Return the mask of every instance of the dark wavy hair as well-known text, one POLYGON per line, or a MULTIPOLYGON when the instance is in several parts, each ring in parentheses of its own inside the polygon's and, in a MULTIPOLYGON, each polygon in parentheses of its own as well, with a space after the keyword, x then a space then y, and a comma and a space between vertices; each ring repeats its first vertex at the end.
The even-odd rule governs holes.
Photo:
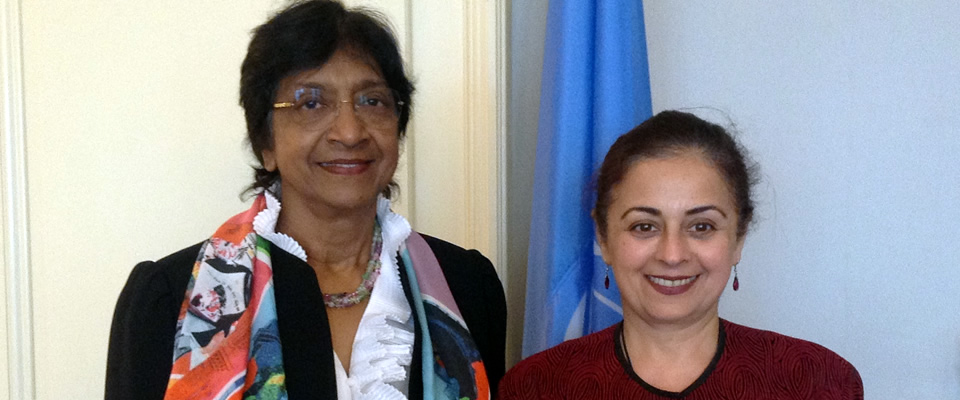
POLYGON ((607 213, 612 200, 612 190, 622 179, 632 165, 638 161, 674 155, 693 150, 701 152, 713 165, 724 179, 733 195, 738 214, 737 237, 744 237, 753 218, 754 208, 752 189, 757 182, 757 166, 749 160, 744 149, 723 127, 703 120, 693 114, 677 111, 663 111, 618 138, 605 156, 596 180, 596 200, 593 215, 599 234, 605 240, 607 232, 607 213))
MULTIPOLYGON (((411 111, 414 86, 405 73, 397 40, 385 17, 373 11, 364 9, 347 9, 339 2, 327 0, 296 1, 255 29, 241 68, 240 93, 240 104, 244 109, 247 128, 247 139, 260 165, 254 167, 254 181, 246 192, 269 188, 281 179, 278 171, 269 171, 263 168, 262 151, 273 149, 273 136, 271 122, 277 87, 282 79, 305 70, 322 67, 337 50, 344 49, 369 58, 376 63, 388 86, 396 92, 402 104, 399 109, 398 136, 404 138, 411 111)), ((392 181, 383 194, 389 197, 398 186, 392 181)))

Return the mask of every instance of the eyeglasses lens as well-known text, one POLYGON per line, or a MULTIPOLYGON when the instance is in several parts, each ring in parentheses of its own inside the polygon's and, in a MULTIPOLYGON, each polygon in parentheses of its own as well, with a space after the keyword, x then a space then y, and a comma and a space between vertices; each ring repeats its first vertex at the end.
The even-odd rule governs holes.
MULTIPOLYGON (((397 124, 399 111, 395 92, 385 87, 376 87, 362 90, 354 94, 351 101, 355 116, 366 126, 372 128, 384 128, 397 124)), ((341 106, 347 102, 339 100, 333 93, 327 92, 319 88, 301 88, 296 91, 293 106, 298 123, 306 128, 321 129, 329 126, 341 110, 341 106)))

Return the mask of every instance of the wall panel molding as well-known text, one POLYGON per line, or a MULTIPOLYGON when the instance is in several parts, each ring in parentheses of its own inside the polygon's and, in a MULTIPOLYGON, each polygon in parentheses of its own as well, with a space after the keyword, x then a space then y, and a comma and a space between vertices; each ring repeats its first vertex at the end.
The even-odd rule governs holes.
MULTIPOLYGON (((507 208, 508 192, 508 136, 509 118, 508 114, 509 104, 509 32, 508 28, 510 24, 509 13, 509 0, 495 1, 495 39, 496 97, 494 106, 496 111, 496 156, 497 168, 495 172, 497 181, 496 206, 496 265, 506 292, 508 283, 507 275, 508 261, 507 241, 508 235, 508 213, 507 208)), ((524 272, 527 266, 523 266, 524 272)))
POLYGON ((480 247, 494 262, 500 275, 504 276, 506 265, 506 215, 505 211, 506 189, 506 154, 505 150, 506 134, 506 37, 506 9, 501 1, 469 0, 463 2, 465 15, 464 22, 464 146, 465 210, 466 241, 480 247))
MULTIPOLYGON (((407 136, 404 141, 400 158, 399 184, 401 185, 401 192, 399 198, 400 207, 397 212, 407 217, 409 221, 414 221, 416 217, 416 205, 415 191, 412 187, 415 183, 415 159, 413 155, 415 151, 415 141, 409 133, 413 130, 412 121, 408 121, 407 136)), ((412 0, 401 0, 402 16, 397 16, 397 24, 402 24, 397 33, 404 59, 406 63, 405 67, 407 71, 412 70, 413 38, 411 25, 412 17, 412 0)))
POLYGON ((25 141, 25 116, 24 112, 21 25, 19 0, 0 0, 0 70, 0 88, 2 92, 2 112, 0 118, 2 124, 3 158, 2 198, 3 210, 3 256, 5 268, 6 314, 7 371, 9 399, 30 400, 34 399, 33 348, 30 270, 25 141))
POLYGON ((505 185, 506 93, 505 42, 506 8, 503 1, 477 0, 450 1, 440 0, 424 0, 411 3, 411 19, 409 23, 412 52, 408 61, 412 64, 411 73, 417 85, 417 93, 411 137, 415 143, 411 162, 415 167, 413 191, 416 197, 415 216, 411 221, 415 229, 447 240, 467 248, 475 248, 492 260, 501 275, 505 270, 505 185))

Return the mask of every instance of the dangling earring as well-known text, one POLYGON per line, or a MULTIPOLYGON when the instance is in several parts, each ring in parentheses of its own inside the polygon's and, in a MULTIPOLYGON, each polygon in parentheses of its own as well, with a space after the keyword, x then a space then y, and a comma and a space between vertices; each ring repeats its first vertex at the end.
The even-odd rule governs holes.
POLYGON ((732 286, 734 291, 738 291, 739 287, 739 283, 737 271, 737 265, 736 263, 733 267, 734 271, 734 278, 732 286))
POLYGON ((610 283, 609 275, 610 271, 609 265, 606 265, 606 274, 604 282, 605 289, 609 289, 610 283))

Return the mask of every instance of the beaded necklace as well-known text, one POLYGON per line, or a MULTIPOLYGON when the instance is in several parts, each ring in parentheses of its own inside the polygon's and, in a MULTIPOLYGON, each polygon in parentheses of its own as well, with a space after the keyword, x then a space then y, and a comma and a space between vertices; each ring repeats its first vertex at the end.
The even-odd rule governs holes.
POLYGON ((382 242, 381 227, 379 221, 375 222, 370 258, 368 262, 367 267, 362 277, 362 281, 356 291, 323 295, 325 306, 333 308, 343 308, 352 306, 358 304, 370 296, 376 280, 379 276, 381 267, 380 256, 382 248, 382 242))

